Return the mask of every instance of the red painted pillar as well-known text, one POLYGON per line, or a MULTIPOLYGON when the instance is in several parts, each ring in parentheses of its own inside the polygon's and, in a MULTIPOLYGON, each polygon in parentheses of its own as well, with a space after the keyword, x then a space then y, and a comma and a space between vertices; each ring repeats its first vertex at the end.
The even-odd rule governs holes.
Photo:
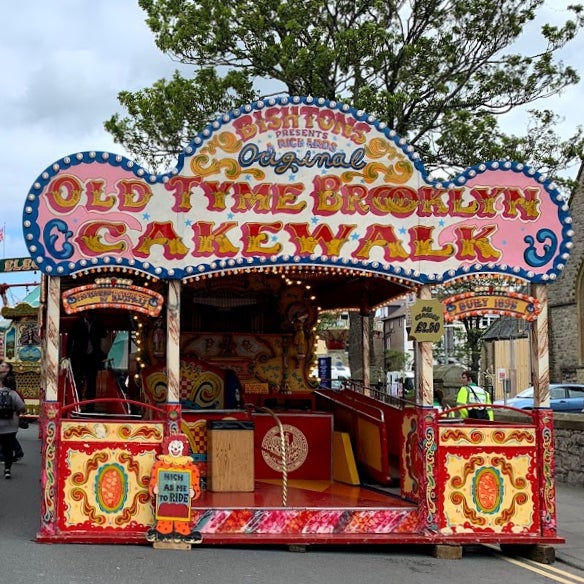
POLYGON ((44 402, 40 405, 43 409, 41 418, 43 426, 42 432, 43 436, 41 451, 41 494, 40 527, 36 538, 40 540, 44 537, 54 536, 57 532, 57 520, 59 516, 59 506, 64 503, 56 493, 59 471, 60 431, 61 419, 59 415, 59 404, 54 401, 44 402))
POLYGON ((538 478, 540 507, 541 535, 546 536, 557 536, 557 514, 555 480, 555 459, 553 411, 548 409, 535 410, 538 441, 538 447, 537 451, 539 474, 538 478))
POLYGON ((419 463, 418 475, 420 483, 418 529, 420 533, 427 534, 437 533, 438 527, 437 488, 438 487, 436 457, 438 441, 438 423, 435 409, 418 406, 418 443, 419 455, 417 459, 419 463))
POLYGON ((180 403, 173 403, 171 404, 166 404, 166 413, 167 413, 165 429, 165 435, 167 436, 177 434, 182 432, 181 428, 182 412, 182 407, 180 403))

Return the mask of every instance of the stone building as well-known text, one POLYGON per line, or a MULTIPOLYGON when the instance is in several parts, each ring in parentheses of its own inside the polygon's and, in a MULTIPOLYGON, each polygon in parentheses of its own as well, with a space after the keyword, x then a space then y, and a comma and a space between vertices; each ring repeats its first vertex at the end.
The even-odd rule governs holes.
POLYGON ((569 202, 574 232, 572 252, 562 275, 553 283, 548 286, 549 318, 549 334, 550 382, 568 381, 584 383, 584 163, 579 170, 577 181, 578 185, 569 202))

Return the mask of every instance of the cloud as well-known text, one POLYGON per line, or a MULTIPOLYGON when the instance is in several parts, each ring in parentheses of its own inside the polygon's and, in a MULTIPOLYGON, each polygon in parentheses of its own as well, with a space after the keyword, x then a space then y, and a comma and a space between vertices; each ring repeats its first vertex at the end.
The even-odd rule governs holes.
POLYGON ((26 195, 30 186, 41 172, 53 162, 69 154, 86 150, 103 150, 127 154, 103 129, 103 122, 120 109, 117 99, 120 90, 134 90, 149 86, 160 77, 170 77, 177 65, 155 47, 153 35, 145 23, 145 15, 134 0, 56 0, 50 3, 43 0, 5 3, 2 8, 3 30, 0 36, 0 60, 4 65, 2 85, 0 89, 0 126, 3 130, 0 145, 0 166, 1 190, 0 227, 6 225, 6 236, 0 248, 5 257, 18 257, 28 255, 21 233, 21 216, 26 195))

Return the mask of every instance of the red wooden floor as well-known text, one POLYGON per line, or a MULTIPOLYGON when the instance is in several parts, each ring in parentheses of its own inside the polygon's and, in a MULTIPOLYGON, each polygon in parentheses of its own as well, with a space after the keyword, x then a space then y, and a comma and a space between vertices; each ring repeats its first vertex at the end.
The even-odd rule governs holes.
POLYGON ((255 492, 229 492, 221 493, 203 490, 201 498, 194 502, 193 508, 272 508, 284 506, 306 508, 353 508, 357 509, 368 508, 416 508, 415 504, 403 500, 397 495, 383 492, 364 487, 347 485, 341 483, 325 481, 295 480, 288 481, 286 497, 286 505, 282 504, 284 496, 281 479, 255 480, 255 492))

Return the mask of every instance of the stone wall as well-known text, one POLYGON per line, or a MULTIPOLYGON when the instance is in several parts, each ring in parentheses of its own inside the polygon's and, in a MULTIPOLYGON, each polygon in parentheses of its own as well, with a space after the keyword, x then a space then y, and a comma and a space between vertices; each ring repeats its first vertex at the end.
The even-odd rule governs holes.
POLYGON ((582 367, 584 360, 582 353, 582 344, 580 338, 580 319, 578 297, 578 279, 584 264, 584 211, 584 163, 579 172, 577 180, 579 185, 575 190, 571 198, 569 205, 574 233, 572 250, 563 272, 556 281, 549 284, 548 293, 550 381, 555 382, 580 381, 582 373, 577 370, 582 367))
POLYGON ((571 485, 584 487, 584 415, 565 414, 561 415, 559 414, 554 416, 555 457, 556 459, 556 478, 558 482, 566 483, 571 485))
MULTIPOLYGON (((567 414, 555 413, 554 418, 554 431, 556 475, 556 481, 574 486, 584 487, 584 414, 567 414)), ((496 420, 511 422, 515 421, 524 423, 526 420, 525 416, 514 414, 510 411, 496 410, 496 420)))
POLYGON ((549 327, 550 365, 550 383, 575 382, 582 382, 577 373, 580 362, 580 346, 577 311, 577 303, 551 306, 551 289, 550 291, 549 327))

